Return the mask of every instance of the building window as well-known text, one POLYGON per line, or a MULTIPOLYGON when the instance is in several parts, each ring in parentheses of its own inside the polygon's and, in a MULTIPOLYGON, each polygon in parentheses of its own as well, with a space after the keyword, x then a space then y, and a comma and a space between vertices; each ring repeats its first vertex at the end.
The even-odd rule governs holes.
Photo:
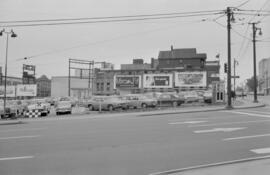
POLYGON ((104 91, 104 83, 102 83, 104 82, 100 83, 100 90, 103 91, 104 91))
POLYGON ((96 85, 98 86, 96 87, 98 92, 100 90, 100 86, 98 82, 96 85))
POLYGON ((107 86, 106 90, 109 91, 110 91, 110 82, 107 82, 107 86))

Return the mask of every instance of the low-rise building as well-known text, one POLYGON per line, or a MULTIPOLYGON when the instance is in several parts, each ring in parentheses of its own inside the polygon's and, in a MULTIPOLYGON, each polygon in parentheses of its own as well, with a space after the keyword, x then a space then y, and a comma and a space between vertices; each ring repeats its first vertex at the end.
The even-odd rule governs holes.
POLYGON ((36 79, 37 89, 37 97, 47 97, 51 96, 51 81, 47 76, 43 75, 41 77, 36 79))
POLYGON ((266 95, 269 95, 270 93, 270 58, 265 58, 261 60, 260 59, 259 65, 259 69, 258 73, 259 71, 258 78, 258 90, 266 95))

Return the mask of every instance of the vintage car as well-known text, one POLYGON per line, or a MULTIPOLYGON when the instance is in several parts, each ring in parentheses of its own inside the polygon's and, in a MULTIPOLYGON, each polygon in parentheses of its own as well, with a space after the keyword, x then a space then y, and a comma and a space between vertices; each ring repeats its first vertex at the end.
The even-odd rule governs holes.
POLYGON ((152 107, 156 107, 157 105, 157 100, 154 98, 146 97, 145 95, 139 94, 129 94, 122 97, 127 101, 127 108, 141 108, 152 107))
POLYGON ((211 91, 205 91, 203 95, 204 102, 207 103, 212 103, 213 96, 213 92, 211 91))
POLYGON ((26 108, 25 112, 34 111, 39 111, 41 114, 41 116, 47 116, 50 112, 51 107, 50 103, 46 102, 45 99, 34 99, 28 102, 29 103, 26 108))
POLYGON ((17 117, 17 105, 14 103, 10 101, 6 101, 6 107, 4 111, 4 102, 2 99, 0 102, 0 113, 1 119, 5 119, 9 118, 12 119, 16 119, 17 117))
POLYGON ((97 96, 92 98, 92 103, 88 105, 89 110, 105 110, 112 111, 116 109, 126 109, 127 107, 127 102, 120 97, 118 96, 97 96))
POLYGON ((71 101, 67 100, 65 101, 59 101, 55 104, 55 108, 56 114, 57 115, 64 113, 67 114, 71 114, 72 112, 72 105, 71 101))
POLYGON ((172 106, 174 107, 179 106, 185 102, 183 96, 177 94, 169 93, 163 93, 157 97, 158 104, 161 106, 172 106))
POLYGON ((188 91, 186 92, 181 92, 180 94, 184 96, 185 100, 186 103, 199 102, 200 100, 200 98, 197 92, 195 91, 188 91))

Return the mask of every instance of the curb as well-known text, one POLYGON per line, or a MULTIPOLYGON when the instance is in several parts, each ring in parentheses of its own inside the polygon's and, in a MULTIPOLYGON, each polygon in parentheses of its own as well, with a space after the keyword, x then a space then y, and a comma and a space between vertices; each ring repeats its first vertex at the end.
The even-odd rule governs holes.
POLYGON ((268 156, 254 157, 252 157, 244 159, 240 159, 228 161, 221 162, 209 164, 193 166, 177 169, 165 171, 148 174, 151 175, 166 175, 184 172, 188 171, 201 169, 204 168, 210 168, 220 166, 229 165, 239 163, 243 163, 253 161, 268 159, 270 159, 270 155, 266 155, 268 156))
MULTIPOLYGON (((189 113, 207 112, 220 111, 228 110, 228 108, 227 110, 225 106, 223 107, 212 109, 207 109, 197 110, 191 111, 193 110, 186 111, 182 111, 168 112, 153 114, 145 114, 137 115, 141 117, 146 116, 164 115, 174 114, 189 113)), ((244 109, 255 108, 263 107, 267 106, 264 104, 260 104, 262 105, 250 106, 246 106, 232 107, 234 108, 230 110, 244 109)))

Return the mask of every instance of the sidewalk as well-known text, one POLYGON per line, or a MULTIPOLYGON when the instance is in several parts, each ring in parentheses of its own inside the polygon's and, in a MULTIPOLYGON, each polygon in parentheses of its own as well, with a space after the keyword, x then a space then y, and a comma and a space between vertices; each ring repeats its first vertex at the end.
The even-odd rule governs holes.
MULTIPOLYGON (((199 106, 188 106, 177 108, 172 108, 163 110, 159 110, 142 112, 138 115, 141 116, 162 115, 169 114, 186 113, 203 112, 218 111, 223 110, 227 110, 225 104, 221 104, 217 105, 199 106)), ((251 100, 247 99, 239 99, 235 101, 233 101, 232 107, 233 105, 233 109, 242 109, 251 108, 262 107, 266 105, 262 103, 253 103, 251 100)))
POLYGON ((220 163, 220 165, 209 165, 198 167, 193 167, 182 169, 176 170, 172 173, 168 172, 164 172, 159 174, 160 175, 169 175, 167 174, 174 175, 253 175, 257 174, 262 175, 269 175, 270 171, 270 156, 267 156, 256 159, 249 159, 242 161, 241 160, 233 162, 224 163, 224 164, 220 163))

